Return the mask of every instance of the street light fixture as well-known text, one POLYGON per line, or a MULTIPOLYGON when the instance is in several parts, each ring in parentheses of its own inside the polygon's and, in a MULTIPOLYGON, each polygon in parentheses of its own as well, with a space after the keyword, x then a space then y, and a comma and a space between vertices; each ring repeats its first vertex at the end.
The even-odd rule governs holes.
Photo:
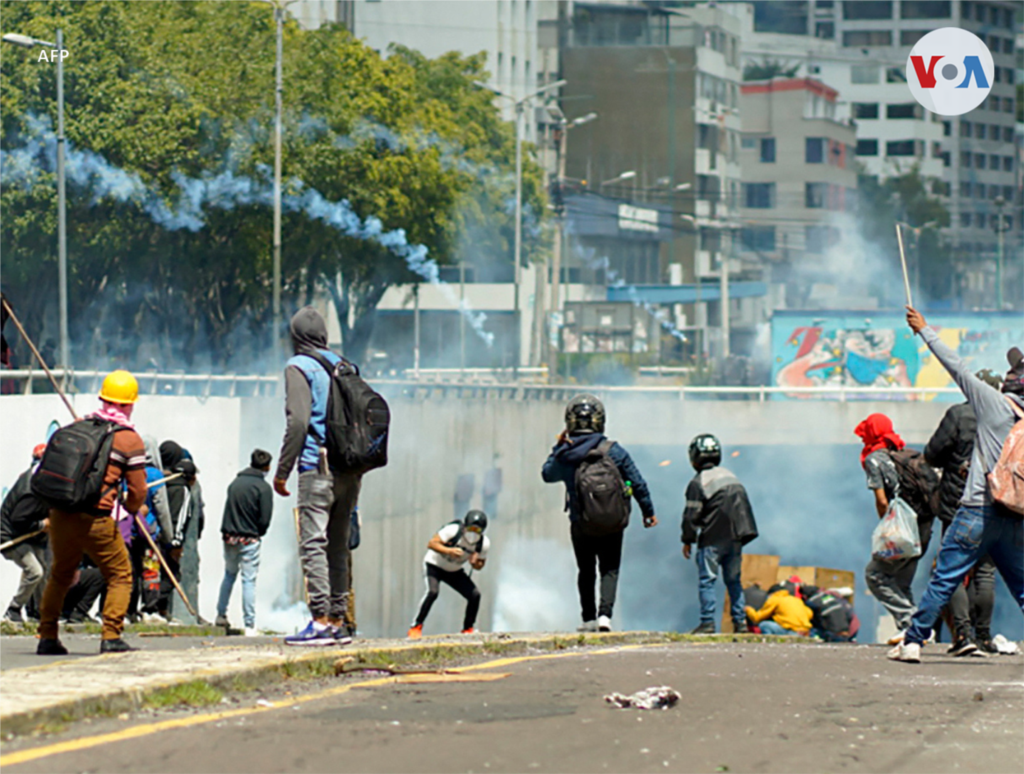
POLYGON ((637 173, 633 170, 623 172, 614 178, 600 182, 600 186, 605 186, 636 178, 637 173))
POLYGON ((475 85, 488 90, 503 98, 510 100, 515 110, 516 162, 515 183, 516 187, 515 204, 514 257, 514 317, 517 333, 518 350, 515 354, 513 370, 517 375, 521 357, 522 345, 520 310, 521 259, 522 247, 522 135, 521 126, 525 105, 531 100, 549 91, 559 88, 568 82, 565 80, 558 80, 537 89, 519 98, 507 93, 492 85, 475 80, 475 85))
POLYGON ((59 331, 61 364, 65 370, 70 367, 68 324, 67 255, 66 192, 64 112, 63 61, 64 57, 62 28, 56 30, 56 42, 51 42, 15 33, 4 34, 2 38, 4 42, 28 48, 40 47, 57 51, 57 172, 58 206, 58 273, 59 295, 59 331))

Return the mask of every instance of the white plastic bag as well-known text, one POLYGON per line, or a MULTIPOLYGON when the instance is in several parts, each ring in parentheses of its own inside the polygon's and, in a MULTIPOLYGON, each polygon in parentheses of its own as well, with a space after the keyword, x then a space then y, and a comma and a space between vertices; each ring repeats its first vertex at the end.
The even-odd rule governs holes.
POLYGON ((904 501, 896 495, 890 503, 888 510, 872 534, 872 556, 877 559, 889 561, 914 558, 921 555, 921 545, 916 512, 904 501))

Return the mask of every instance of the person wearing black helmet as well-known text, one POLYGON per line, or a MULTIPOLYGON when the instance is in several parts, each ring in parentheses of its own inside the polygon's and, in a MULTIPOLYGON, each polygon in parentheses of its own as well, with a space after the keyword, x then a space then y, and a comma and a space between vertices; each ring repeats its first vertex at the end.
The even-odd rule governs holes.
POLYGON ((443 581, 464 597, 467 601, 462 634, 475 634, 475 623, 481 599, 480 591, 465 570, 465 566, 468 562, 473 570, 479 570, 484 567, 490 542, 484 534, 488 522, 486 514, 479 510, 470 510, 462 521, 454 521, 441 528, 428 542, 424 563, 425 580, 427 589, 419 608, 416 618, 407 635, 411 639, 420 639, 425 621, 439 593, 440 585, 443 581))
POLYGON ((721 466, 721 445, 713 434, 700 434, 693 439, 689 447, 689 459, 696 473, 686 489, 686 503, 682 523, 682 555, 689 561, 693 543, 697 543, 696 561, 699 574, 700 622, 691 634, 715 633, 715 581, 721 571, 730 599, 730 612, 736 632, 747 632, 745 603, 741 582, 742 546, 759 536, 746 489, 733 473, 721 466))
POLYGON ((563 482, 566 489, 566 509, 569 514, 571 538, 578 568, 577 581, 583 622, 578 631, 610 631, 621 557, 624 530, 628 524, 631 496, 638 501, 646 528, 656 526, 657 520, 647 485, 627 451, 604 436, 605 410, 600 400, 593 395, 582 394, 573 398, 565 409, 565 426, 542 469, 542 479, 548 483, 563 482), (595 565, 600 572, 600 604, 595 603, 595 565))

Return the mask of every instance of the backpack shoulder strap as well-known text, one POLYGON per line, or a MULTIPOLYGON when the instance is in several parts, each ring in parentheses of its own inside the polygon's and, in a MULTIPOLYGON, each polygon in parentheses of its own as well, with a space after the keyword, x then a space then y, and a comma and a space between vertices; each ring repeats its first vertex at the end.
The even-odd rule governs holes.
POLYGON ((1007 395, 1003 396, 1009 404, 1013 413, 1014 413, 1018 420, 1024 418, 1024 411, 1012 398, 1007 395))
POLYGON ((442 527, 441 530, 448 526, 455 525, 459 526, 455 537, 445 542, 446 547, 456 547, 464 534, 464 524, 459 520, 453 520, 442 527))

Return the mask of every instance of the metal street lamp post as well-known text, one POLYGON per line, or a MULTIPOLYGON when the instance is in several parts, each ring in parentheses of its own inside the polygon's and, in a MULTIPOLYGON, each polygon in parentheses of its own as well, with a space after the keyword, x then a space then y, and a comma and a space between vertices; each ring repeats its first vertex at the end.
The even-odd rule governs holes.
POLYGON ((57 51, 57 181, 58 203, 58 262, 60 363, 66 370, 70 366, 68 323, 67 254, 66 193, 65 158, 63 63, 64 57, 62 28, 56 31, 56 43, 13 33, 4 35, 2 41, 29 48, 40 47, 57 51))
POLYGON ((516 335, 517 350, 513 362, 513 369, 516 374, 521 360, 520 299, 522 239, 522 119, 526 104, 531 100, 553 89, 559 88, 568 82, 564 80, 559 80, 535 90, 518 99, 494 86, 476 81, 477 85, 511 101, 515 110, 516 156, 515 191, 514 258, 514 291, 513 310, 517 336, 516 335))
POLYGON ((272 347, 273 367, 277 368, 282 362, 281 336, 282 332, 281 297, 281 260, 282 240, 281 236, 282 162, 283 64, 283 32, 285 8, 298 0, 263 0, 273 5, 275 22, 275 99, 274 146, 273 222, 272 245, 272 347))

